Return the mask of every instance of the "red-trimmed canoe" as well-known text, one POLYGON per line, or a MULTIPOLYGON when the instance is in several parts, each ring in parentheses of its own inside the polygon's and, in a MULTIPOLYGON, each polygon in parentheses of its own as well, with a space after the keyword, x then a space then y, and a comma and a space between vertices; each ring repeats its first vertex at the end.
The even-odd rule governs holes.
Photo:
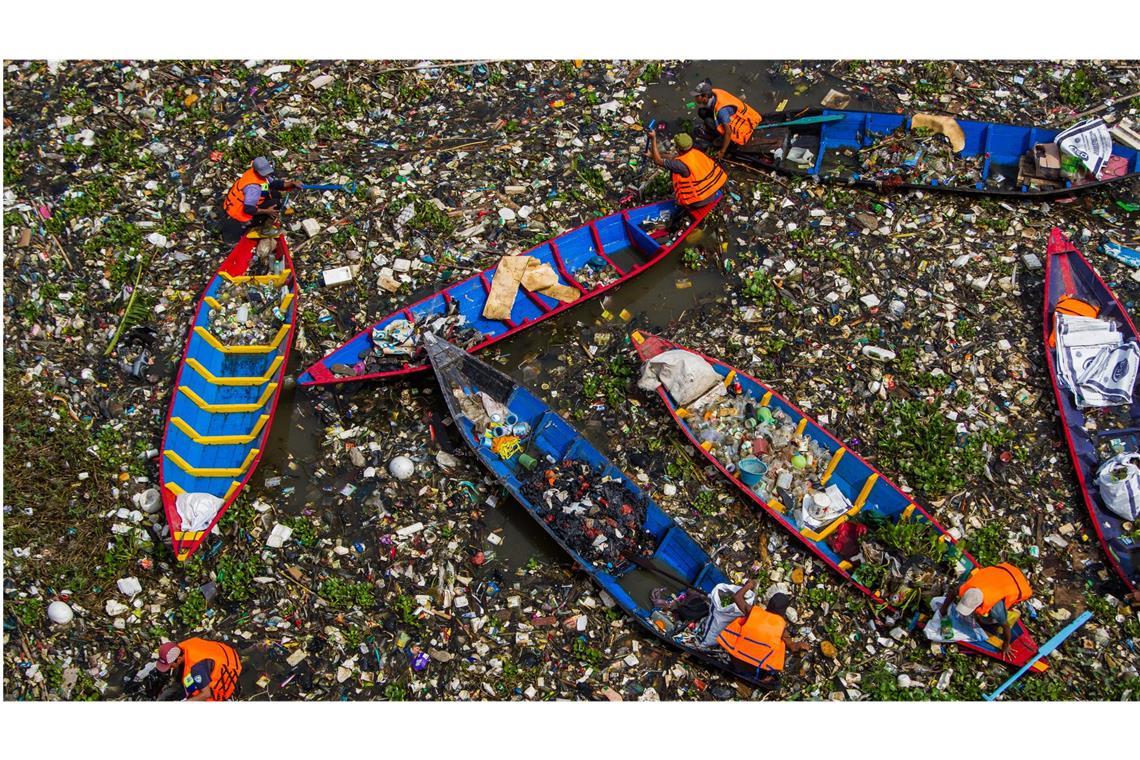
MULTIPOLYGON (((793 505, 784 505, 774 498, 764 500, 703 447, 671 396, 663 386, 658 388, 658 393, 672 417, 692 445, 757 507, 766 513, 800 541, 830 568, 887 610, 894 609, 877 589, 869 588, 857 579, 857 568, 837 555, 827 543, 828 537, 845 521, 860 511, 873 512, 895 522, 905 519, 919 519, 928 522, 939 534, 939 540, 953 543, 954 539, 934 518, 883 475, 786 399, 759 381, 718 360, 643 331, 634 331, 630 337, 640 359, 644 362, 665 351, 677 349, 690 352, 706 360, 725 381, 726 386, 739 382, 743 393, 756 406, 781 410, 795 424, 800 434, 810 438, 832 455, 820 485, 836 485, 853 506, 847 513, 817 531, 798 526, 787 512, 793 505)), ((1019 667, 1027 663, 1037 654, 1038 648, 1023 624, 1018 619, 1012 627, 1009 658, 1002 656, 1000 639, 992 636, 988 642, 957 642, 961 648, 1019 667)), ((959 561, 968 568, 978 564, 968 553, 961 553, 959 561)), ((1033 671, 1042 672, 1049 667, 1044 658, 1033 665, 1033 671)))
POLYGON ((1058 228, 1053 228, 1047 245, 1045 273, 1043 338, 1049 375, 1060 411, 1064 433, 1084 501, 1097 535, 1113 569, 1130 588, 1135 589, 1140 581, 1140 545, 1126 533, 1121 517, 1106 509, 1096 486, 1096 473, 1101 461, 1100 447, 1114 437, 1124 441, 1131 451, 1140 450, 1140 398, 1126 408, 1121 408, 1124 420, 1121 425, 1091 433, 1085 427, 1086 417, 1084 411, 1075 405, 1072 393, 1059 385, 1056 366, 1056 348, 1049 345, 1058 300, 1065 295, 1073 296, 1100 308, 1100 318, 1113 320, 1118 324, 1125 339, 1138 340, 1137 331, 1124 307, 1083 256, 1058 228))
POLYGON ((172 547, 178 560, 186 560, 197 550, 252 476, 268 439, 280 395, 295 332, 299 291, 290 252, 283 236, 276 240, 276 255, 283 262, 280 274, 246 275, 259 240, 246 237, 239 241, 202 292, 190 329, 170 401, 161 449, 159 473, 160 491, 171 534, 172 547), (248 345, 226 345, 211 332, 211 315, 217 304, 215 297, 226 284, 250 282, 277 285, 281 298, 279 308, 286 317, 268 344, 248 345), (184 525, 176 501, 182 495, 208 494, 210 498, 201 501, 221 504, 207 526, 184 525))
POLYGON ((657 239, 666 233, 663 229, 655 235, 647 234, 639 225, 685 212, 671 199, 608 215, 560 235, 523 253, 551 266, 559 276, 559 284, 578 290, 581 295, 577 300, 566 303, 520 288, 509 320, 487 320, 482 315, 496 267, 492 267, 446 288, 409 306, 398 309, 364 330, 311 366, 298 377, 298 384, 306 386, 388 378, 428 370, 430 364, 422 352, 408 362, 396 362, 377 371, 368 371, 362 362, 373 350, 372 332, 398 320, 421 322, 453 314, 463 315, 467 326, 482 333, 482 339, 466 350, 473 353, 602 294, 637 276, 662 260, 682 243, 720 201, 719 197, 705 207, 688 212, 692 219, 671 244, 663 245, 657 239), (599 280, 594 287, 583 286, 586 273, 599 280), (348 372, 334 372, 334 367, 350 368, 348 372))

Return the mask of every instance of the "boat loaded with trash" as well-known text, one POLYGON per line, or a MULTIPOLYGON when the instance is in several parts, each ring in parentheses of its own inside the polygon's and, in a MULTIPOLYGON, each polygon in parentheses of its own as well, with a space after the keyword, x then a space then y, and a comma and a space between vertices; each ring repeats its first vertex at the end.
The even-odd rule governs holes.
POLYGON ((384 317, 303 371, 297 383, 307 386, 392 377, 426 370, 428 366, 419 337, 427 329, 475 352, 626 282, 666 258, 701 222, 718 203, 719 199, 702 208, 687 212, 671 199, 611 214, 564 233, 517 256, 505 256, 496 265, 384 317), (673 232, 671 226, 680 224, 684 213, 689 218, 673 232))
POLYGON ((824 109, 798 113, 767 115, 747 146, 739 147, 729 156, 732 160, 789 174, 815 176, 823 180, 885 189, 908 188, 1003 196, 1054 196, 1102 186, 1140 175, 1137 149, 1114 143, 1108 127, 1097 118, 1064 130, 967 120, 941 114, 902 114, 824 109))
MULTIPOLYGON (((715 632, 685 624, 683 613, 662 611, 662 589, 674 592, 672 602, 682 601, 696 588, 689 601, 711 594, 719 584, 728 584, 727 578, 700 546, 609 460, 537 396, 502 373, 430 332, 423 335, 426 351, 461 437, 493 475, 546 531, 624 610, 654 635, 708 665, 727 670, 731 661, 715 641, 715 632)), ((675 609, 689 606, 678 602, 675 609)))
MULTIPOLYGON (((751 501, 802 542, 828 566, 868 596, 886 613, 897 613, 903 621, 916 625, 924 612, 925 591, 944 590, 977 563, 932 516, 873 467, 775 391, 724 363, 641 330, 632 332, 631 340, 644 366, 641 388, 655 388, 675 421, 692 444, 751 501)), ((1010 655, 1002 656, 1000 638, 988 635, 974 624, 955 619, 952 639, 963 648, 1019 667, 1030 661, 1037 652, 1036 644, 1013 610, 1010 655)), ((924 629, 929 633, 941 630, 936 612, 924 629)), ((1039 673, 1049 666, 1041 659, 1032 668, 1039 673)))
POLYGON ((298 286, 285 237, 257 239, 246 237, 239 241, 203 291, 189 332, 167 414, 159 465, 160 490, 176 558, 184 561, 196 551, 254 473, 268 438, 281 390, 296 326, 298 286))
POLYGON ((1133 398, 1140 357, 1137 331, 1123 305, 1074 245, 1055 227, 1047 243, 1044 294, 1044 336, 1046 361, 1062 421, 1062 427, 1086 507, 1101 544, 1113 569, 1131 589, 1140 585, 1140 447, 1140 401, 1133 398))

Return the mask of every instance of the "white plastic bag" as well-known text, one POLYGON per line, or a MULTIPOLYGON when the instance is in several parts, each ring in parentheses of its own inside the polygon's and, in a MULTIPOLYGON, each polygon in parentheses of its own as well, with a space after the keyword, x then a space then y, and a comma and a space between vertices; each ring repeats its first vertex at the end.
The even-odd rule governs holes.
POLYGON ((1064 153, 1079 158, 1098 179, 1105 164, 1112 155, 1112 140, 1110 132, 1102 119, 1097 118, 1088 120, 1063 131, 1056 136, 1055 141, 1064 153))
POLYGON ((187 532, 203 531, 208 527, 224 503, 223 499, 208 493, 195 492, 179 494, 176 499, 176 509, 182 521, 182 531, 187 532))
MULTIPOLYGON (((718 636, 732 620, 742 616, 739 608, 731 598, 726 605, 721 603, 722 592, 732 597, 742 586, 738 585, 721 583, 714 586, 709 595, 710 610, 708 616, 702 625, 703 631, 698 631, 698 635, 702 635, 700 644, 705 647, 711 647, 715 645, 718 636)), ((746 595, 746 600, 751 604, 755 603, 755 593, 750 590, 746 595)))
POLYGON ((679 407, 685 407, 708 394, 708 399, 703 399, 704 403, 724 394, 723 379, 705 359, 690 352, 678 349, 673 349, 662 353, 647 361, 643 369, 638 385, 642 390, 655 391, 659 385, 663 384, 679 407), (709 395, 710 390, 715 392, 709 395))
POLYGON ((1140 515, 1140 454, 1133 452, 1125 452, 1108 460, 1101 465, 1097 472, 1096 480, 1101 498, 1107 509, 1126 520, 1136 520, 1140 515))

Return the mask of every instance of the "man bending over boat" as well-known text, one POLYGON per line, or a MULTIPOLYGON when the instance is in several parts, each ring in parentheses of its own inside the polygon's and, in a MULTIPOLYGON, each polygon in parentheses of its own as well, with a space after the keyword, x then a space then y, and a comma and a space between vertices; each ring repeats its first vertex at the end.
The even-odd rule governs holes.
POLYGON ((986 630, 991 633, 1000 628, 1002 633, 1002 654, 1008 657, 1011 638, 1011 624, 1008 616, 1014 606, 1029 599, 1033 595, 1028 581, 1019 569, 1008 563, 1001 563, 995 566, 974 569, 959 587, 956 594, 948 592, 939 614, 945 619, 952 603, 957 600, 955 610, 964 620, 971 617, 986 630))
POLYGON ((732 670, 735 674, 759 680, 763 687, 772 688, 778 684, 785 662, 786 651, 803 651, 809 647, 806 643, 793 641, 787 634, 785 615, 789 602, 788 595, 775 593, 769 600, 765 608, 747 602, 747 595, 755 584, 750 580, 734 594, 734 601, 743 615, 732 620, 718 636, 717 643, 732 657, 732 670))
POLYGON ((761 123, 762 117, 757 111, 727 91, 712 87, 711 81, 707 79, 697 85, 692 94, 699 105, 698 114, 704 121, 710 134, 720 133, 721 137, 721 146, 716 158, 722 159, 731 146, 744 146, 748 144, 756 127, 761 123))
POLYGON ((282 200, 281 193, 301 189, 301 182, 276 178, 274 167, 266 157, 258 157, 253 160, 250 168, 233 183, 223 202, 222 238, 224 242, 231 245, 236 244, 253 226, 275 221, 279 216, 282 200))
POLYGON ((240 659, 236 650, 224 643, 193 637, 177 643, 167 642, 160 646, 156 669, 163 673, 174 671, 179 678, 178 684, 186 701, 227 701, 237 696, 240 675, 242 670, 240 659))
POLYGON ((675 198, 678 204, 689 209, 696 209, 712 203, 727 180, 727 176, 723 169, 707 155, 698 149, 694 148, 691 136, 684 133, 677 134, 674 138, 674 144, 678 151, 676 155, 663 158, 658 148, 655 130, 650 132, 650 158, 656 165, 667 169, 671 172, 675 198))

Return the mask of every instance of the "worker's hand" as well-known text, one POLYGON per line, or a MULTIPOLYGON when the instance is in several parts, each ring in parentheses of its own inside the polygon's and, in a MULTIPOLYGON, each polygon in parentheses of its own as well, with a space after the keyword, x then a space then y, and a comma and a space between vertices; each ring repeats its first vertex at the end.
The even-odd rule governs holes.
POLYGON ((301 182, 293 180, 289 180, 284 183, 283 189, 289 191, 302 189, 303 186, 301 182))
POLYGON ((649 137, 652 143, 656 144, 657 140, 656 130, 652 129, 649 132, 649 137))
POLYGON ((1011 654, 1011 642, 1006 642, 1002 644, 1001 652, 1002 656, 1008 659, 1011 654))
POLYGON ((262 210, 262 214, 268 217, 273 218, 278 218, 280 214, 279 210, 275 208, 267 208, 262 210))

